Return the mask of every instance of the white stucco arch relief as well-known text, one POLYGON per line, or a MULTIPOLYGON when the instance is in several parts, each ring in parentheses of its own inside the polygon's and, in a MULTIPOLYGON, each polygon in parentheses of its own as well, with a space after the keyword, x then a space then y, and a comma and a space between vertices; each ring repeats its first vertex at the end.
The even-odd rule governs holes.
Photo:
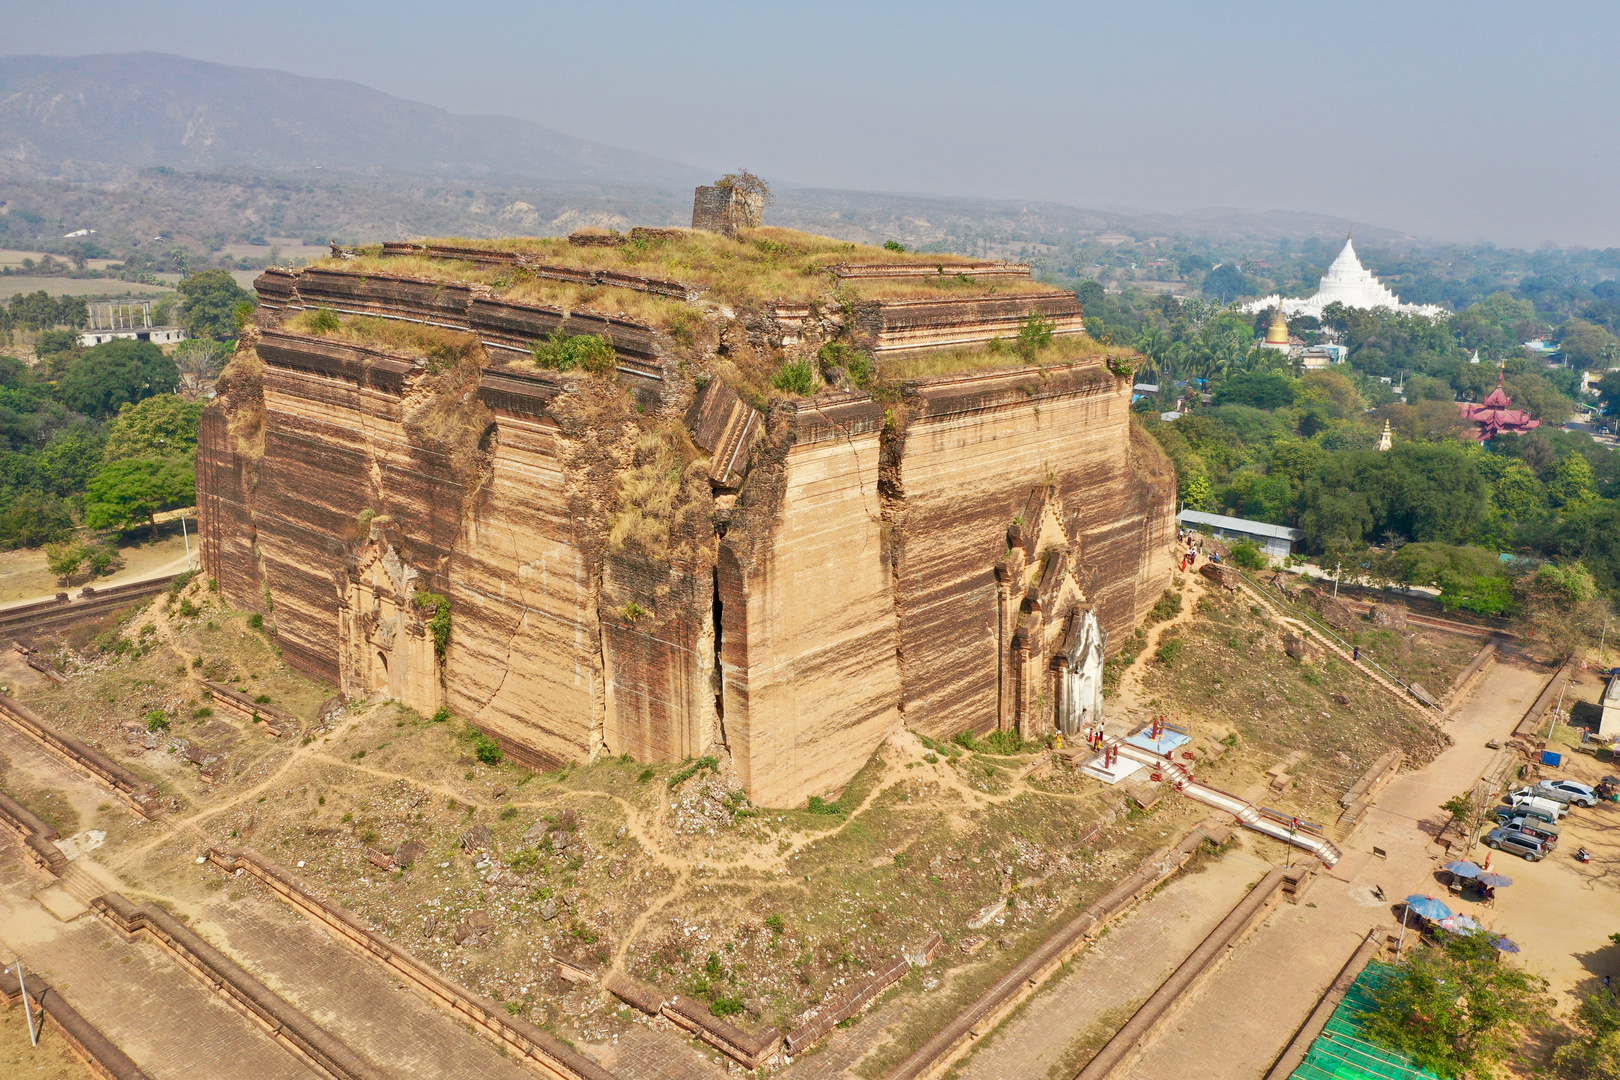
POLYGON ((1100 709, 1101 661, 1104 638, 1094 610, 1077 577, 1079 516, 1068 511, 1052 484, 1033 487, 1023 512, 1008 530, 1008 553, 995 568, 1002 599, 1004 645, 1000 728, 1017 730, 1026 738, 1038 738, 1062 726, 1070 701, 1075 719, 1095 716, 1100 709), (1091 637, 1084 636, 1088 617, 1091 637))
POLYGON ((1053 660, 1056 696, 1055 707, 1057 729, 1066 736, 1075 736, 1087 727, 1103 723, 1104 716, 1103 669, 1107 636, 1097 618, 1095 609, 1073 610, 1068 616, 1062 645, 1053 660))
POLYGON ((376 695, 394 699, 428 714, 441 706, 443 695, 435 646, 424 614, 414 600, 421 586, 419 571, 399 554, 399 535, 393 523, 384 520, 371 523, 370 533, 348 565, 336 575, 341 601, 339 609, 340 682, 343 693, 350 698, 366 698, 376 695))

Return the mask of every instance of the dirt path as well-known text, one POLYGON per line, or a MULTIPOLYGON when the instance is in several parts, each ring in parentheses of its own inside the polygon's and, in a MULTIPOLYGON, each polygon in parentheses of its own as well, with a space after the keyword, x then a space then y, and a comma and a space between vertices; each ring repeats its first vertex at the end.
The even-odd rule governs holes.
POLYGON ((1168 630, 1187 627, 1194 621, 1198 604, 1209 588, 1206 580, 1196 573, 1178 575, 1185 583, 1177 590, 1182 599, 1181 608, 1174 617, 1153 626, 1147 630, 1147 643, 1130 665, 1122 672, 1110 704, 1111 714, 1147 709, 1146 701, 1150 699, 1142 685, 1148 665, 1153 659, 1168 630))

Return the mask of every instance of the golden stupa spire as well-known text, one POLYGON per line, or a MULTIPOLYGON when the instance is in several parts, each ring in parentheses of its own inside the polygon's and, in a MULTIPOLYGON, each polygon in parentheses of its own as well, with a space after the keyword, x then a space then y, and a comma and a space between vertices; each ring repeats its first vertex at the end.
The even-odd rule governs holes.
POLYGON ((1268 330, 1265 340, 1265 344, 1287 346, 1289 342, 1289 331, 1287 319, 1281 299, 1279 300, 1274 318, 1268 330))

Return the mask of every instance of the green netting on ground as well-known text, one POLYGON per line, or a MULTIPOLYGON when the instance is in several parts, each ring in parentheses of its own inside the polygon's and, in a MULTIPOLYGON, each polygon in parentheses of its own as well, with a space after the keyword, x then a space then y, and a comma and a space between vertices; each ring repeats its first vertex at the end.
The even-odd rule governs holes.
POLYGON ((1363 971, 1331 1016, 1323 1032, 1313 1043, 1303 1062, 1291 1075, 1291 1080, 1438 1080, 1434 1072, 1417 1067, 1404 1055, 1376 1046, 1361 1037, 1363 1025, 1356 1017, 1373 1006, 1372 992, 1390 979, 1391 968, 1375 961, 1363 971))

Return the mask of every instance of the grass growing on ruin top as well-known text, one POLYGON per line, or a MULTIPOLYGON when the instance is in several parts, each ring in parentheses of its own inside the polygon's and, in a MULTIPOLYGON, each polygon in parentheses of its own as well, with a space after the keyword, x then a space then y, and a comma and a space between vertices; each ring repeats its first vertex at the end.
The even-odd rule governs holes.
POLYGON ((367 316, 341 316, 328 309, 301 312, 286 320, 286 328, 299 333, 386 349, 390 352, 419 356, 430 361, 430 366, 454 366, 482 353, 481 343, 475 334, 398 320, 367 316))
MULTIPOLYGON (((934 296, 1012 295, 1050 290, 1050 286, 1019 278, 974 278, 958 270, 979 261, 953 254, 904 253, 785 229, 763 228, 746 232, 736 239, 699 231, 682 231, 677 236, 634 239, 615 246, 577 245, 563 237, 487 240, 445 239, 444 244, 497 251, 518 251, 554 265, 580 269, 608 270, 677 281, 708 291, 707 299, 718 303, 752 305, 775 301, 808 301, 824 297, 853 302, 865 299, 934 296), (923 278, 838 280, 831 268, 844 263, 914 264, 937 269, 937 274, 923 278)), ((418 256, 382 257, 379 248, 361 249, 358 259, 330 259, 314 264, 325 268, 484 283, 511 299, 624 313, 663 325, 668 309, 682 306, 679 302, 620 288, 596 288, 527 277, 522 268, 481 266, 465 261, 418 256)))
POLYGON ((1088 335, 1072 335, 1053 339, 1049 344, 1021 350, 1013 340, 997 339, 979 346, 921 351, 915 353, 880 357, 877 365, 883 378, 900 382, 941 376, 1012 369, 1034 366, 1052 366, 1100 357, 1105 354, 1118 355, 1122 352, 1116 347, 1104 346, 1088 335))

